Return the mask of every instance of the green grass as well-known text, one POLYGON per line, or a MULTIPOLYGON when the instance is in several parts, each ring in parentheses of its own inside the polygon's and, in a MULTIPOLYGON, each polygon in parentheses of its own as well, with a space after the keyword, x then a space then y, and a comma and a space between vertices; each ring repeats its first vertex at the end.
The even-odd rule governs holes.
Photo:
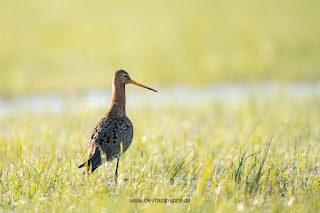
MULTIPOLYGON (((135 127, 133 143, 120 162, 120 174, 118 184, 114 182, 115 161, 103 166, 87 178, 77 166, 86 159, 87 143, 90 131, 104 112, 81 107, 68 113, 39 115, 28 113, 10 115, 0 121, 0 211, 39 212, 164 212, 314 212, 320 209, 319 178, 320 154, 320 98, 293 99, 280 95, 266 99, 245 98, 237 103, 222 101, 200 106, 171 106, 161 107, 143 106, 139 109, 126 109, 135 127), (190 203, 176 204, 150 203, 131 203, 134 199, 190 199, 190 203)), ((149 1, 145 2, 123 1, 42 1, 38 0, 22 1, 15 0, 9 1, 0 0, 0 96, 55 92, 83 91, 89 89, 111 87, 111 81, 114 71, 120 68, 128 71, 133 79, 157 89, 171 84, 203 86, 217 82, 302 81, 316 81, 320 76, 320 30, 318 21, 320 17, 320 2, 315 0, 291 0, 277 1, 273 0, 217 1, 149 1)))
POLYGON ((87 142, 91 129, 103 114, 103 110, 93 111, 82 107, 67 114, 54 115, 50 114, 40 115, 24 114, 0 120, 0 157, 0 211, 19 211, 32 212, 37 211, 66 212, 118 212, 122 211, 133 212, 160 212, 164 211, 171 212, 231 212, 235 211, 252 212, 316 212, 320 207, 319 201, 320 125, 320 98, 291 99, 280 96, 263 100, 245 99, 236 104, 228 102, 218 102, 196 107, 183 107, 171 106, 160 108, 146 106, 136 110, 128 110, 128 114, 134 124, 135 132, 132 145, 121 159, 118 186, 114 185, 114 176, 115 162, 101 167, 92 176, 84 177, 83 171, 76 167, 85 160, 87 142), (190 204, 173 204, 131 203, 128 199, 147 199, 150 198, 190 198, 190 204))
POLYGON ((280 2, 275 0, 215 1, 206 0, 194 1, 151 1, 145 2, 127 1, 45 1, 39 0, 21 1, 17 0, 7 1, 1 0, 0 6, 0 94, 12 95, 30 92, 45 92, 58 90, 65 91, 107 87, 115 70, 121 68, 127 70, 133 78, 143 83, 155 85, 165 85, 177 83, 201 85, 224 81, 262 81, 266 80, 289 81, 319 79, 320 75, 320 29, 316 20, 320 19, 320 2, 316 0, 284 0, 280 2))

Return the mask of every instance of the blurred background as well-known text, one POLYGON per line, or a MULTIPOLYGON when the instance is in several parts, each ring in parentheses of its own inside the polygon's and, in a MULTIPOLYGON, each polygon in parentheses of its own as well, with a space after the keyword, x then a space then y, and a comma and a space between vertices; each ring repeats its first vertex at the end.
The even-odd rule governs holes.
POLYGON ((318 81, 320 76, 320 29, 318 20, 320 20, 320 0, 285 0, 281 1, 269 0, 248 0, 242 1, 230 0, 168 1, 100 1, 68 0, 47 1, 39 0, 22 1, 14 0, 8 1, 0 0, 0 97, 34 93, 63 92, 76 92, 91 89, 111 89, 112 74, 118 69, 126 69, 132 78, 144 84, 156 87, 164 87, 172 85, 185 85, 199 87, 205 87, 214 83, 222 83, 226 82, 237 83, 278 82, 282 83, 302 81, 307 82, 318 81))

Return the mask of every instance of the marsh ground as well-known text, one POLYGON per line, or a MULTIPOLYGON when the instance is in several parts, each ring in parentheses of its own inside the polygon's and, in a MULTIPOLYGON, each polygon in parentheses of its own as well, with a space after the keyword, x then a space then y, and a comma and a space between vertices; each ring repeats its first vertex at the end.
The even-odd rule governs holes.
POLYGON ((320 104, 319 97, 297 99, 280 96, 264 99, 246 98, 235 103, 224 101, 213 102, 205 105, 185 107, 181 106, 143 107, 132 110, 128 109, 128 114, 135 125, 135 133, 132 145, 121 159, 120 168, 120 181, 116 187, 114 181, 114 162, 100 168, 87 179, 77 167, 85 158, 87 138, 93 126, 104 112, 104 109, 94 110, 85 107, 74 110, 70 113, 32 115, 28 113, 21 115, 17 118, 13 115, 0 121, 1 131, 1 200, 1 210, 34 211, 77 211, 84 212, 141 211, 145 212, 154 211, 189 211, 193 212, 204 211, 261 211, 313 212, 319 208, 319 156, 320 104), (190 198, 190 203, 175 204, 151 203, 131 203, 130 199, 154 199, 172 198, 190 198))

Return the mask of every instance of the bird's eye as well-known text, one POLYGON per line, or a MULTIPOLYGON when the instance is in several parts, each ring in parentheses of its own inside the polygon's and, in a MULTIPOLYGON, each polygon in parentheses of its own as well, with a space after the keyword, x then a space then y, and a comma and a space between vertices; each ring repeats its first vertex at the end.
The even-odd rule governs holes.
POLYGON ((128 78, 128 76, 129 75, 125 74, 125 77, 128 78))

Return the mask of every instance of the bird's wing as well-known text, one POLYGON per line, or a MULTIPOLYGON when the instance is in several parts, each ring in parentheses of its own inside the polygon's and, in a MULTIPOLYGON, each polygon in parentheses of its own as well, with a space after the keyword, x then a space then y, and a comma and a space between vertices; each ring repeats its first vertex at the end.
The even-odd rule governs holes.
POLYGON ((89 142, 89 158, 95 154, 97 148, 100 152, 102 151, 101 155, 102 159, 104 157, 106 160, 111 161, 116 157, 120 157, 121 147, 122 145, 122 154, 127 150, 131 143, 133 135, 133 127, 131 122, 125 115, 124 117, 110 121, 100 122, 98 124, 94 129, 91 135, 89 142))

